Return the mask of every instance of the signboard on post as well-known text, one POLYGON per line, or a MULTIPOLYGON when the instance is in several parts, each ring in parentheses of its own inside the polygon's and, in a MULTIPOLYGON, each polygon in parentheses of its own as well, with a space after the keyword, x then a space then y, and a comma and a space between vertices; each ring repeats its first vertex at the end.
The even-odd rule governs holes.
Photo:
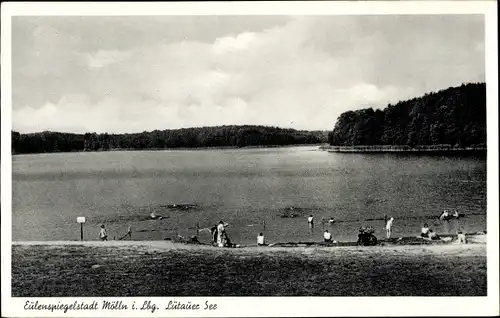
POLYGON ((77 223, 80 223, 81 227, 81 241, 83 241, 83 225, 86 221, 86 218, 84 217, 77 217, 77 223))

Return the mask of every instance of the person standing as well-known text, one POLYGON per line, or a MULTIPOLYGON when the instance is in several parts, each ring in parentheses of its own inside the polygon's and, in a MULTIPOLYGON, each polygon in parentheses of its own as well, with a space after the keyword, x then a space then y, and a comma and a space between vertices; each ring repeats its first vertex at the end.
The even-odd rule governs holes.
POLYGON ((387 221, 386 225, 385 230, 386 228, 386 235, 387 239, 390 239, 392 233, 392 229, 394 218, 392 217, 387 221))
POLYGON ((101 228, 99 233, 99 237, 101 241, 107 241, 107 234, 104 223, 102 226, 101 224, 101 228))
POLYGON ((132 230, 131 225, 128 225, 127 234, 127 235, 129 238, 130 240, 132 235, 132 230))
POLYGON ((220 247, 224 247, 225 245, 225 231, 224 222, 221 220, 218 225, 217 228, 217 245, 220 247))
POLYGON ((217 231, 217 225, 215 225, 211 228, 212 242, 215 246, 217 243, 218 234, 217 231))
POLYGON ((265 244, 265 239, 263 233, 260 233, 257 237, 257 245, 260 246, 264 246, 265 244))

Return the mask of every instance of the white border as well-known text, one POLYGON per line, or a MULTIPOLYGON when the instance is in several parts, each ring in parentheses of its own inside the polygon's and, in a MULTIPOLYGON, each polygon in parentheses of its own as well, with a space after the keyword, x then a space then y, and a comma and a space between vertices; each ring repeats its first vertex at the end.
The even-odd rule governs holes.
MULTIPOLYGON (((208 300, 219 304, 219 310, 212 312, 159 312, 153 313, 143 312, 141 316, 197 316, 201 315, 222 317, 239 316, 392 316, 434 315, 461 316, 499 315, 498 218, 498 94, 497 7, 495 1, 421 1, 389 2, 376 1, 360 2, 264 2, 136 3, 2 3, 1 27, 1 92, 1 131, 2 135, 1 150, 1 200, 4 211, 1 215, 2 260, 2 316, 44 317, 55 316, 89 317, 93 316, 112 317, 131 316, 132 311, 92 312, 71 311, 66 314, 59 312, 26 311, 22 309, 27 298, 11 298, 10 274, 11 250, 11 116, 11 58, 10 54, 11 32, 11 15, 74 15, 98 15, 102 16, 119 15, 337 15, 382 14, 485 14, 486 28, 486 59, 488 152, 487 157, 487 211, 488 243, 487 247, 488 297, 482 297, 275 297, 225 297, 221 298, 203 297, 180 298, 184 301, 198 302, 208 300)), ((91 300, 87 298, 44 298, 56 303, 60 301, 91 300)), ((166 298, 118 298, 130 303, 134 300, 154 299, 166 303, 166 298)), ((134 312, 136 317, 142 312, 134 312)))

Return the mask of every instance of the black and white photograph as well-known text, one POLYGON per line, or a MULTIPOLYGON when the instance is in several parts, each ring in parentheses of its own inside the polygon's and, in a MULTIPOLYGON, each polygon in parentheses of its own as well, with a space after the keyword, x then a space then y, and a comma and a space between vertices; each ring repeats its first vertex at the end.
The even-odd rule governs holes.
MULTIPOLYGON (((263 12, 218 2, 220 15, 208 4, 166 3, 164 9, 143 14, 125 8, 82 11, 40 8, 27 15, 2 9, 2 295, 17 305, 2 310, 2 316, 194 316, 258 315, 288 313, 300 302, 296 315, 338 315, 333 307, 362 298, 352 313, 375 315, 368 307, 391 306, 391 295, 424 301, 438 297, 448 310, 431 308, 435 315, 460 315, 446 299, 491 302, 467 308, 462 314, 498 313, 498 277, 498 87, 496 61, 498 43, 487 43, 497 25, 494 2, 483 1, 476 11, 457 10, 459 3, 446 2, 439 8, 450 12, 394 10, 404 8, 404 2, 382 11, 383 2, 374 2, 375 13, 358 12, 334 3, 302 3, 316 13, 287 10, 301 3, 254 4, 263 12), (290 308, 254 308, 262 298, 286 302, 290 308), (232 305, 227 299, 238 296, 232 305), (257 299, 254 305, 244 299, 257 299)), ((386 312, 406 314, 403 303, 386 312)))

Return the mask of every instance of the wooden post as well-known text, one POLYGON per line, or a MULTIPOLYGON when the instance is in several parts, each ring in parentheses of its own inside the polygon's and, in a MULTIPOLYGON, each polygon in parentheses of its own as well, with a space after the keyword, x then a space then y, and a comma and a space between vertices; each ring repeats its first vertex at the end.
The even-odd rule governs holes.
POLYGON ((81 241, 85 240, 84 239, 83 228, 83 223, 79 223, 81 224, 81 241))
POLYGON ((196 235, 199 236, 199 222, 197 222, 196 225, 196 235))

